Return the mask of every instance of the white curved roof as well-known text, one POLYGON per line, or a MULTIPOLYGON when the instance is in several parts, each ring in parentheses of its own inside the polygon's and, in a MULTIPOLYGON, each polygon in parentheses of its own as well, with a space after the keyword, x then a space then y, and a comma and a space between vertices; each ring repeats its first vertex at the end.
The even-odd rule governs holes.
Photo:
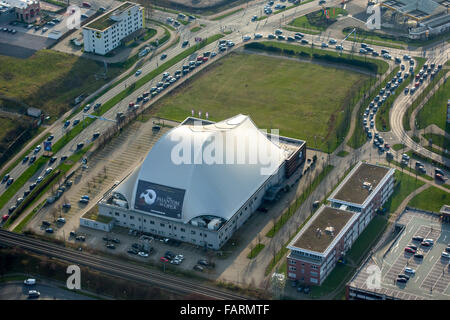
POLYGON ((155 144, 140 167, 114 190, 123 194, 128 200, 132 209, 150 214, 162 215, 169 219, 186 223, 197 216, 206 215, 214 215, 228 220, 261 186, 272 174, 276 172, 287 156, 285 151, 272 142, 259 130, 248 116, 238 115, 232 118, 214 124, 202 125, 181 125, 169 131, 155 144), (179 201, 179 207, 175 208, 181 215, 168 213, 160 207, 151 209, 145 205, 146 195, 152 206, 159 202, 159 194, 164 198, 164 205, 170 205, 179 201), (236 155, 242 155, 242 152, 235 152, 242 141, 247 147, 243 149, 247 157, 238 165, 236 155), (156 203, 153 195, 147 192, 150 188, 156 190, 156 203), (207 155, 217 156, 216 161, 210 161, 207 155), (220 152, 215 153, 211 151, 213 146, 220 152), (255 159, 251 158, 258 155, 255 159))

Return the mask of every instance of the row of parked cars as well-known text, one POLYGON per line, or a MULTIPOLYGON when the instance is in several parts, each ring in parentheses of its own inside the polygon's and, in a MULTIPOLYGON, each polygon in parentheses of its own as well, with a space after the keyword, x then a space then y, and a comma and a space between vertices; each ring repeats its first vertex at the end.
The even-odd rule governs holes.
MULTIPOLYGON (((408 254, 413 254, 415 258, 420 260, 424 258, 423 253, 419 252, 420 248, 418 247, 431 247, 435 244, 433 239, 425 239, 420 236, 415 236, 411 238, 413 242, 419 243, 418 245, 412 244, 405 247, 404 251, 408 254)), ((409 267, 405 267, 403 274, 398 274, 396 281, 402 283, 407 283, 411 276, 415 276, 416 270, 409 267)), ((450 244, 448 244, 444 251, 440 254, 443 259, 450 259, 450 244)))

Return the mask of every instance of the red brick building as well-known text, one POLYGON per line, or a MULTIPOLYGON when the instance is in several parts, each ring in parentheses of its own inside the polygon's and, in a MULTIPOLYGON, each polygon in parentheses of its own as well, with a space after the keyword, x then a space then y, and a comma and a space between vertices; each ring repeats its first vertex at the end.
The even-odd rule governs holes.
POLYGON ((322 206, 287 246, 290 252, 287 258, 287 274, 289 279, 312 285, 321 285, 337 263, 339 259, 343 257, 375 215, 377 209, 383 205, 391 195, 393 191, 395 169, 359 162, 328 199, 330 206, 322 206))
POLYGON ((18 0, 16 1, 10 1, 11 7, 12 5, 15 9, 15 15, 17 20, 22 21, 28 23, 33 23, 39 18, 40 14, 40 5, 39 1, 35 0, 18 0))

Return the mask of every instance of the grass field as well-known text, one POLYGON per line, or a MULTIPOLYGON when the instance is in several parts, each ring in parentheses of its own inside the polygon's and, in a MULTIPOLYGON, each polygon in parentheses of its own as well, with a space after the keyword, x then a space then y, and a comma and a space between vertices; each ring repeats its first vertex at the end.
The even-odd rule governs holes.
POLYGON ((408 203, 408 206, 416 208, 435 212, 439 212, 442 206, 450 203, 450 193, 437 188, 432 186, 418 194, 408 203))
POLYGON ((447 111, 447 102, 450 97, 450 87, 449 80, 442 85, 417 114, 416 119, 418 129, 423 129, 432 124, 436 125, 450 134, 450 129, 446 121, 445 115, 447 111))
POLYGON ((392 147, 393 150, 396 151, 403 149, 405 146, 404 144, 394 144, 392 147))
POLYGON ((290 26, 303 28, 310 29, 318 31, 323 31, 327 29, 329 25, 335 22, 338 15, 347 15, 347 10, 340 8, 325 8, 330 11, 328 11, 328 15, 329 19, 327 19, 325 14, 323 10, 319 10, 292 20, 289 24, 290 26))
POLYGON ((164 118, 181 121, 191 114, 191 109, 209 112, 210 119, 215 121, 222 120, 240 113, 249 114, 258 127, 269 129, 279 129, 281 135, 308 140, 309 145, 327 151, 327 143, 331 144, 330 151, 336 149, 335 128, 342 120, 343 105, 351 91, 350 88, 356 89, 369 77, 355 72, 313 64, 259 55, 233 54, 223 58, 203 72, 195 76, 183 86, 175 90, 174 94, 165 97, 154 105, 157 115, 164 118))
POLYGON ((111 79, 118 75, 120 68, 114 67, 109 67, 108 72, 107 79, 102 79, 96 80, 95 75, 104 71, 103 63, 97 62, 72 55, 50 50, 40 50, 28 59, 21 59, 4 56, 0 56, 0 94, 12 99, 16 99, 26 104, 43 110, 45 114, 49 114, 54 119, 60 116, 69 109, 70 105, 76 97, 82 94, 89 94, 93 92, 111 79))
POLYGON ((396 170, 394 175, 396 182, 394 186, 394 191, 392 195, 389 199, 384 206, 389 214, 395 212, 403 200, 411 193, 418 188, 425 184, 423 181, 417 180, 413 177, 409 175, 398 170, 396 170))

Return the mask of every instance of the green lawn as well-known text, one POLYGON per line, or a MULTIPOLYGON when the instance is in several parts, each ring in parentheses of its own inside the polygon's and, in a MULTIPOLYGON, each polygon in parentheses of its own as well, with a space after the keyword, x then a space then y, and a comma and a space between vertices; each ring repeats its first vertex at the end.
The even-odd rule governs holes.
POLYGON ((428 133, 426 134, 423 135, 423 136, 428 142, 430 138, 431 140, 433 145, 439 146, 440 147, 445 150, 445 149, 450 150, 450 139, 445 138, 443 135, 428 133))
POLYGON ((265 246, 264 244, 257 244, 251 251, 247 256, 248 259, 252 259, 256 257, 265 246))
POLYGON ((429 211, 438 212, 444 204, 450 204, 450 193, 437 188, 432 186, 418 194, 408 203, 408 206, 429 211))
POLYGON ((396 151, 400 150, 406 147, 405 146, 404 144, 394 144, 392 147, 393 150, 396 151))
POLYGON ((413 177, 406 173, 402 173, 400 170, 396 170, 394 176, 396 181, 394 186, 394 190, 393 194, 385 204, 384 206, 389 214, 395 212, 403 200, 411 193, 418 188, 425 184, 421 181, 413 177))
POLYGON ((336 148, 336 128, 342 123, 344 106, 350 95, 362 85, 368 77, 364 75, 345 70, 308 63, 257 55, 233 53, 215 62, 211 67, 190 79, 182 88, 176 89, 174 93, 163 98, 154 105, 157 115, 164 118, 181 121, 191 114, 191 109, 209 112, 210 120, 219 121, 240 113, 249 114, 258 127, 269 129, 279 129, 281 135, 307 140, 309 145, 327 151, 327 143, 330 143, 330 152, 336 148))
POLYGON ((40 50, 28 59, 21 59, 10 57, 0 55, 0 94, 13 99, 16 99, 29 105, 43 110, 45 114, 49 114, 54 120, 67 111, 76 97, 82 94, 90 94, 119 74, 120 68, 110 66, 108 69, 107 79, 96 80, 95 75, 104 71, 104 67, 103 63, 51 50, 40 50))
POLYGON ((446 121, 447 103, 448 99, 450 99, 450 87, 449 80, 442 85, 418 113, 416 119, 418 129, 423 129, 432 124, 436 125, 450 134, 450 128, 446 121))
POLYGON ((322 9, 300 17, 293 20, 289 23, 290 26, 322 31, 327 30, 328 26, 335 22, 338 15, 343 15, 343 16, 347 15, 347 10, 340 8, 326 8, 326 10, 329 10, 327 16, 328 14, 329 20, 322 9))
POLYGON ((440 80, 445 75, 444 72, 441 72, 436 76, 435 77, 419 95, 413 98, 415 99, 407 109, 403 116, 403 124, 405 131, 407 131, 411 130, 410 123, 410 121, 412 114, 417 107, 424 101, 424 99, 440 80))
POLYGON ((337 156, 342 157, 344 157, 348 155, 350 153, 344 150, 343 150, 341 151, 338 153, 337 152, 337 156))

